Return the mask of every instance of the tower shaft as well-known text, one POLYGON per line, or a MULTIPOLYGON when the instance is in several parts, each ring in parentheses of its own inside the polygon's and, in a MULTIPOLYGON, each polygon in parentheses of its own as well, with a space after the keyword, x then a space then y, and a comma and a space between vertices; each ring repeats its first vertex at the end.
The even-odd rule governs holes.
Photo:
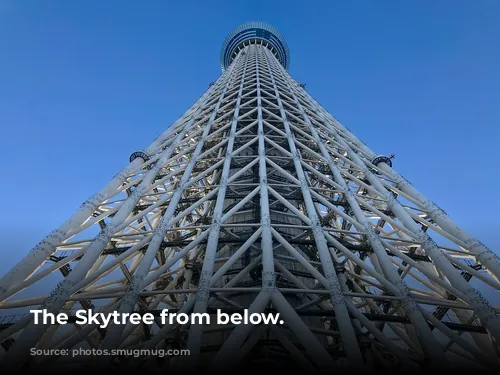
POLYGON ((147 366, 177 368, 251 366, 262 364, 300 366, 306 369, 447 367, 455 363, 486 367, 497 367, 500 323, 498 312, 477 289, 500 290, 498 257, 482 243, 470 237, 442 211, 393 170, 391 158, 376 155, 324 109, 288 74, 289 51, 276 30, 259 23, 242 26, 228 37, 222 52, 223 74, 192 107, 145 150, 132 154, 129 165, 99 192, 88 199, 75 214, 42 241, 0 281, 0 309, 44 309, 55 314, 66 311, 72 317, 79 308, 95 312, 152 313, 156 320, 153 325, 112 324, 103 329, 95 325, 35 324, 31 314, 3 326, 0 341, 10 343, 2 358, 4 365, 16 368, 32 363, 45 366, 86 365, 89 358, 30 357, 30 348, 158 349, 173 348, 189 350, 190 356, 172 356, 160 363, 154 356, 100 356, 99 366, 147 366), (279 313, 284 325, 160 324, 159 312, 164 309, 179 313, 211 313, 213 323, 217 309, 229 313, 279 313), (62 279, 48 295, 21 297, 20 293, 60 272, 62 279), (474 277, 477 287, 468 282, 474 277))

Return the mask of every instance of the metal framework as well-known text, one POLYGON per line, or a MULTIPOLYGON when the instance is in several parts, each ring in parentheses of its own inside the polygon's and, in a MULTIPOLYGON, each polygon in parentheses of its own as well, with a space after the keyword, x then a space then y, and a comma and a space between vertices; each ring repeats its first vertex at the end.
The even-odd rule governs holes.
POLYGON ((3 368, 53 368, 88 364, 88 358, 68 358, 64 356, 30 356, 30 348, 56 349, 71 348, 186 348, 191 355, 160 360, 151 356, 102 356, 97 359, 98 366, 192 368, 202 366, 213 369, 287 364, 309 370, 330 369, 408 368, 413 369, 459 365, 490 369, 499 365, 500 320, 497 307, 492 306, 479 292, 500 290, 500 259, 489 249, 458 226, 445 212, 421 194, 392 167, 392 158, 376 155, 324 109, 287 72, 290 56, 285 42, 276 30, 260 22, 241 25, 226 39, 221 56, 223 74, 192 107, 145 150, 132 154, 129 165, 87 201, 63 224, 37 244, 22 261, 0 279, 0 309, 13 312, 42 307, 53 313, 67 311, 72 319, 75 309, 91 309, 96 312, 151 312, 158 317, 159 311, 212 313, 217 309, 229 312, 280 312, 285 325, 160 325, 112 325, 108 327, 34 324, 32 314, 0 321, 3 368), (22 297, 32 286, 53 279, 53 273, 63 277, 50 294, 22 297))

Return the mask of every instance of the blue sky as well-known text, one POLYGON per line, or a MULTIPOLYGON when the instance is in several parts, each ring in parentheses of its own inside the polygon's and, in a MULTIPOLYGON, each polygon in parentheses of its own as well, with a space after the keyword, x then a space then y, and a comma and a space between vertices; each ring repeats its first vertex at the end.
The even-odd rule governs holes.
POLYGON ((192 104, 220 74, 219 56, 221 44, 228 33, 242 22, 253 20, 269 22, 285 36, 291 51, 290 73, 300 82, 306 83, 308 92, 378 154, 396 154, 394 166, 428 197, 435 201, 457 221, 492 248, 499 248, 497 213, 500 209, 498 165, 500 142, 500 69, 500 2, 495 0, 317 1, 127 1, 1 0, 0 8, 0 114, 2 165, 0 232, 0 273, 4 273, 47 233, 55 228, 127 163, 131 152, 143 149, 192 104))

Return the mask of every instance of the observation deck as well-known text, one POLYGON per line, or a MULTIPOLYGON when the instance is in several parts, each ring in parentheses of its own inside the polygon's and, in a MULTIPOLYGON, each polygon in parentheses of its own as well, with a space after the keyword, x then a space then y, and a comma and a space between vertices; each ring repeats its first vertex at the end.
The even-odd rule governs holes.
POLYGON ((288 70, 290 62, 290 54, 289 49, 282 35, 273 27, 262 22, 247 22, 239 26, 228 35, 222 46, 220 60, 223 73, 243 47, 252 44, 262 44, 268 47, 282 65, 288 70))

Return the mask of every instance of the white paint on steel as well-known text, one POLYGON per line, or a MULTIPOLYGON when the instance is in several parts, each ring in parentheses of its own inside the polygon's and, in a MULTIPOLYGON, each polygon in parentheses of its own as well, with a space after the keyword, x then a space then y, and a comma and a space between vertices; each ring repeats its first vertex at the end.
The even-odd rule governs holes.
MULTIPOLYGON (((178 324, 148 327, 111 325, 103 339, 95 324, 61 331, 56 326, 34 325, 29 314, 0 332, 0 342, 12 336, 17 339, 0 364, 6 368, 20 368, 28 358, 30 347, 71 348, 90 339, 100 350, 117 347, 150 349, 164 347, 172 340, 188 347, 193 355, 180 362, 192 369, 208 360, 203 346, 217 343, 219 349, 209 360, 213 369, 229 368, 256 349, 263 336, 270 335, 304 368, 366 368, 375 362, 390 364, 382 358, 390 354, 396 361, 411 368, 430 361, 438 365, 463 355, 478 366, 499 364, 497 343, 500 338, 499 312, 464 277, 473 277, 477 285, 499 291, 500 260, 488 247, 469 235, 386 163, 372 164, 375 154, 317 103, 288 73, 269 49, 271 44, 255 40, 240 46, 229 67, 208 91, 144 151, 150 160, 135 159, 56 230, 47 236, 20 262, 0 279, 0 310, 41 306, 54 313, 93 302, 103 312, 166 309, 202 313, 218 304, 259 314, 274 307, 286 322, 282 327, 240 325, 221 327, 192 325, 186 337, 178 324), (15 299, 17 294, 65 269, 65 277, 50 294, 15 299), (346 358, 341 361, 325 349, 338 347, 346 358), (452 243, 442 247, 433 239, 431 231, 452 243), (85 238, 86 231, 103 224, 95 238, 85 238), (321 316, 325 319, 300 316, 301 311, 321 316), (456 325, 472 331, 466 335, 455 330, 456 325), (406 200, 404 206, 392 193, 406 200)), ((44 358, 43 366, 57 366, 57 358, 44 358)), ((140 357, 121 363, 125 366, 142 363, 140 357)), ((112 357, 100 359, 99 366, 111 364, 112 357)))

